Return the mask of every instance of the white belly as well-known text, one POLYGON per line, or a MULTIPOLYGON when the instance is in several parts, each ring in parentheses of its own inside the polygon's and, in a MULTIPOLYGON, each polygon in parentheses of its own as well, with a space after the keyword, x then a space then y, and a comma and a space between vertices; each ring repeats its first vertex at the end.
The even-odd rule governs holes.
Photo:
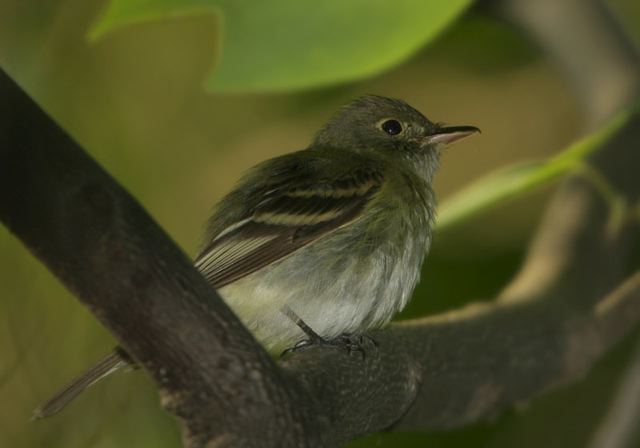
POLYGON ((299 327, 279 310, 286 304, 319 335, 330 339, 345 333, 359 333, 386 323, 406 305, 419 278, 421 264, 430 244, 430 233, 427 225, 419 229, 409 229, 401 223, 389 227, 394 234, 383 240, 373 241, 358 237, 366 234, 366 222, 352 224, 347 230, 341 230, 301 249, 278 263, 260 270, 220 289, 220 294, 253 334, 269 351, 278 352, 294 345, 306 337, 299 327))

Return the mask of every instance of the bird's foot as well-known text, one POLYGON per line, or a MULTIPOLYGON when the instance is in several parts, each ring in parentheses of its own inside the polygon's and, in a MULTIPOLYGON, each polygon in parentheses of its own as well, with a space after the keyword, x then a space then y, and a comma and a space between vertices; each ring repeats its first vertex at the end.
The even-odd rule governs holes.
POLYGON ((285 350, 281 355, 282 358, 288 354, 302 352, 312 348, 326 348, 337 349, 346 351, 350 355, 353 353, 359 353, 364 360, 366 356, 366 352, 364 345, 368 343, 377 348, 377 343, 374 339, 367 335, 350 333, 345 333, 331 339, 326 339, 321 337, 316 334, 300 341, 293 346, 285 350))
POLYGON ((321 347, 339 349, 344 349, 350 354, 356 352, 360 353, 364 360, 365 356, 365 351, 362 344, 366 341, 370 343, 377 348, 377 344, 375 340, 369 336, 355 333, 344 333, 332 339, 326 339, 319 335, 300 318, 289 306, 285 305, 280 311, 288 317, 306 334, 307 338, 300 341, 293 346, 283 351, 281 357, 293 353, 305 351, 311 348, 317 347, 321 347))

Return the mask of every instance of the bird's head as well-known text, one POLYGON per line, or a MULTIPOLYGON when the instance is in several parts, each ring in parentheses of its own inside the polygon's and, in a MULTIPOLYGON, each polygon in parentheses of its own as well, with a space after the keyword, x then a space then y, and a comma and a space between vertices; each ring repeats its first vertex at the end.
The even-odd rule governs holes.
POLYGON ((374 151, 396 158, 400 157, 414 163, 417 169, 430 178, 437 167, 441 148, 479 131, 475 126, 447 126, 431 122, 425 116, 402 100, 388 98, 380 96, 368 95, 359 98, 345 106, 328 122, 317 133, 312 147, 330 147, 352 151, 374 151))

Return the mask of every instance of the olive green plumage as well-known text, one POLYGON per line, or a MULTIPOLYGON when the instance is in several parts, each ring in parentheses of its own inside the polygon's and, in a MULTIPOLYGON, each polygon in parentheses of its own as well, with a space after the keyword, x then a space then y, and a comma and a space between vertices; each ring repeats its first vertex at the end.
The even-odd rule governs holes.
POLYGON ((368 95, 345 107, 320 130, 308 148, 264 162, 249 171, 218 205, 210 221, 203 246, 195 264, 245 324, 268 349, 275 352, 291 346, 305 338, 305 334, 284 310, 290 310, 321 337, 331 340, 345 333, 359 333, 388 322, 394 314, 405 306, 419 278, 420 268, 431 241, 431 227, 435 213, 435 198, 431 185, 439 160, 440 149, 446 141, 476 131, 469 127, 445 128, 433 123, 402 101, 368 95))

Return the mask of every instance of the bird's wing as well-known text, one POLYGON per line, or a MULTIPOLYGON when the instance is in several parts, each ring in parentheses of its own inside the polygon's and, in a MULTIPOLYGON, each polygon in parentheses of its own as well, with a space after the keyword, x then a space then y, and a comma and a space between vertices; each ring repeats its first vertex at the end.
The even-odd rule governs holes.
MULTIPOLYGON (((250 274, 290 254, 313 241, 343 226, 355 221, 381 186, 384 178, 382 171, 368 166, 359 166, 350 170, 342 169, 339 176, 327 181, 326 166, 316 169, 309 163, 299 166, 291 166, 283 171, 291 175, 283 181, 282 170, 269 182, 254 188, 250 193, 232 192, 229 200, 239 201, 244 196, 247 202, 242 212, 218 226, 196 260, 195 265, 213 286, 219 288, 250 274)), ((225 207, 218 209, 217 214, 225 214, 225 207)), ((326 158, 322 163, 326 165, 326 158)))

